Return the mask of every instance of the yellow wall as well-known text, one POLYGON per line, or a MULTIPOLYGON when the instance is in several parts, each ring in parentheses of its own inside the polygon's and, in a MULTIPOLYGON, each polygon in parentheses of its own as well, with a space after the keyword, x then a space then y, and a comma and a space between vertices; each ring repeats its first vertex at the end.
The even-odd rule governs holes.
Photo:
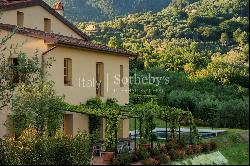
MULTIPOLYGON (((52 67, 49 70, 49 74, 48 79, 55 82, 55 88, 59 95, 65 95, 66 101, 72 104, 76 104, 85 103, 87 100, 96 96, 96 91, 95 87, 85 87, 79 86, 79 78, 85 78, 85 80, 91 80, 95 79, 96 73, 96 62, 104 62, 105 89, 103 98, 104 102, 107 98, 115 98, 119 100, 119 104, 123 105, 129 103, 129 86, 127 85, 121 88, 119 82, 116 86, 114 83, 114 75, 119 74, 120 70, 120 65, 124 65, 124 77, 129 77, 129 58, 127 57, 120 56, 98 52, 81 49, 64 47, 65 46, 59 46, 47 54, 46 58, 53 57, 56 61, 52 63, 52 67), (73 86, 64 86, 64 58, 72 58, 72 69, 73 86)), ((40 55, 49 48, 44 42, 43 40, 30 37, 22 36, 24 35, 15 34, 13 38, 8 43, 21 43, 25 41, 24 45, 19 50, 26 53, 28 56, 32 57, 38 48, 38 55, 40 55)), ((73 120, 74 136, 78 130, 84 130, 88 131, 88 116, 76 113, 72 113, 73 115, 73 120)), ((1 125, 6 119, 7 113, 0 113, 0 137, 6 134, 6 129, 1 125)), ((125 138, 128 137, 128 133, 129 127, 128 121, 125 120, 123 123, 123 130, 120 135, 125 138)), ((9 32, 4 31, 0 31, 0 39, 9 32)))
POLYGON ((44 31, 44 18, 52 19, 51 20, 51 26, 52 32, 58 34, 60 33, 61 35, 70 36, 77 38, 81 38, 81 36, 80 36, 67 26, 56 18, 43 8, 39 6, 35 6, 33 7, 29 7, 16 10, 11 10, 2 12, 2 16, 0 16, 0 22, 2 23, 14 25, 17 25, 17 11, 25 13, 24 14, 24 27, 40 30, 44 31))
POLYGON ((128 90, 129 88, 127 84, 123 87, 120 87, 120 84, 115 85, 114 83, 115 79, 114 76, 120 73, 120 65, 124 65, 124 77, 129 77, 129 61, 127 57, 120 56, 90 51, 79 49, 63 47, 60 46, 48 53, 47 57, 53 57, 57 60, 52 64, 52 66, 49 70, 50 75, 48 78, 51 80, 55 81, 55 86, 58 92, 66 95, 66 101, 74 104, 78 104, 86 102, 90 98, 96 97, 96 88, 92 86, 90 87, 85 84, 84 88, 82 82, 79 86, 79 78, 80 81, 84 78, 87 84, 87 80, 92 83, 95 81, 96 73, 96 62, 103 62, 104 66, 104 97, 102 98, 104 101, 108 98, 115 98, 123 105, 128 103, 129 95, 128 90), (72 58, 72 82, 73 86, 64 86, 64 58, 72 58))

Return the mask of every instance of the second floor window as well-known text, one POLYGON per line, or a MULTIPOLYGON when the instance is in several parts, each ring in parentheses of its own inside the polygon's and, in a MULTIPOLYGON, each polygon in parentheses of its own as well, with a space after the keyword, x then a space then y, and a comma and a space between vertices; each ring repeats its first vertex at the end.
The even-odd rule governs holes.
POLYGON ((72 86, 72 60, 69 58, 65 58, 64 61, 64 85, 68 86, 72 86))
POLYGON ((24 25, 24 13, 23 12, 19 12, 18 10, 17 15, 17 26, 19 27, 23 27, 24 25))
POLYGON ((104 64, 102 62, 98 62, 97 64, 96 62, 96 95, 99 97, 104 97, 104 64))
POLYGON ((124 75, 124 70, 123 65, 120 65, 120 87, 124 87, 123 81, 124 75))
POLYGON ((50 33, 51 31, 51 19, 45 18, 44 21, 44 32, 46 32, 50 33))

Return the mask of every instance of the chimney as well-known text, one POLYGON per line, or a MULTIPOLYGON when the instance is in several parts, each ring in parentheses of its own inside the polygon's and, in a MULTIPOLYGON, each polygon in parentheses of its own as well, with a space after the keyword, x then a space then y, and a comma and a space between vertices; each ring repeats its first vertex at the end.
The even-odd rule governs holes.
POLYGON ((60 1, 56 3, 53 5, 54 10, 58 12, 59 14, 63 16, 64 14, 64 6, 63 2, 60 1))

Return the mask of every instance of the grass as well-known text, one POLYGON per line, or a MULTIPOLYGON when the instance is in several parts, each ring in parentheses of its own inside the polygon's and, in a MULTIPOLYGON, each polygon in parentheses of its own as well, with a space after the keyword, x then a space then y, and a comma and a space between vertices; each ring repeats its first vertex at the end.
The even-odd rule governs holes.
MULTIPOLYGON (((165 128, 166 126, 165 122, 161 120, 157 119, 156 122, 156 126, 159 128, 165 128)), ((130 119, 130 126, 129 127, 130 131, 136 130, 135 129, 135 120, 134 119, 130 119)), ((137 120, 137 126, 136 124, 137 127, 137 131, 139 128, 139 120, 137 120)))
MULTIPOLYGON (((217 142, 218 146, 218 150, 228 159, 230 165, 249 165, 249 140, 248 136, 249 134, 249 130, 231 129, 220 129, 222 130, 226 130, 225 134, 216 137, 202 140, 205 142, 208 141, 212 141, 217 142)), ((160 120, 156 120, 156 126, 161 128, 165 128, 165 122, 160 120)), ((134 130, 135 125, 134 123, 134 119, 130 119, 130 130, 134 130)), ((139 128, 139 123, 137 120, 137 131, 139 128)), ((206 127, 198 127, 201 128, 208 128, 206 127)))
POLYGON ((247 136, 249 133, 249 131, 247 130, 231 129, 224 129, 228 131, 224 134, 217 137, 212 138, 204 140, 205 141, 213 141, 217 142, 218 146, 218 150, 229 160, 229 164, 232 165, 249 165, 249 140, 247 137, 247 136))

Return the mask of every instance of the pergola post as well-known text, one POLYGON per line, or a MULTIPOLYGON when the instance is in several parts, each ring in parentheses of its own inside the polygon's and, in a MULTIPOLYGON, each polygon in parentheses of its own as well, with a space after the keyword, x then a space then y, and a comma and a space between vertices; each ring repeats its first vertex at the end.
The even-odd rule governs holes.
POLYGON ((192 145, 193 144, 192 137, 192 128, 190 126, 190 144, 192 145))
POLYGON ((140 117, 139 121, 140 125, 139 123, 139 128, 140 132, 139 130, 140 134, 140 141, 142 138, 142 134, 141 136, 142 130, 142 123, 141 125, 142 121, 140 117))
POLYGON ((137 127, 136 126, 137 122, 136 124, 137 120, 137 118, 135 116, 135 152, 137 149, 137 142, 136 144, 137 140, 136 136, 137 132, 136 134, 137 127))
MULTIPOLYGON (((117 149, 118 145, 117 147, 118 141, 118 135, 117 126, 113 126, 115 127, 115 138, 116 136, 115 141, 115 149, 116 147, 115 152, 115 157, 117 157, 117 153, 118 153, 117 149)), ((117 119, 115 116, 115 121, 117 125, 117 119)))
POLYGON ((167 118, 165 119, 166 125, 166 145, 168 141, 168 125, 167 118))
POLYGON ((152 132, 153 128, 153 117, 151 115, 151 124, 150 122, 151 128, 150 132, 151 134, 151 148, 153 151, 153 130, 152 132))
POLYGON ((180 126, 181 120, 179 118, 179 143, 181 139, 181 130, 180 132, 181 128, 181 124, 180 126))

